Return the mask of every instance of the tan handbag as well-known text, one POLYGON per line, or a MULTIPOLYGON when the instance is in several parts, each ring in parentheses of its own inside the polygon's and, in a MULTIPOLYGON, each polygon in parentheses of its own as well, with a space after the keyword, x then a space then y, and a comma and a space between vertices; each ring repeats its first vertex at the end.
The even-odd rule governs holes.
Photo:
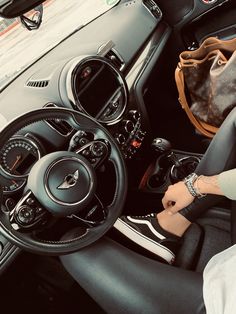
POLYGON ((184 51, 179 56, 179 62, 175 71, 175 79, 179 95, 179 101, 182 107, 186 112, 190 120, 199 132, 208 137, 213 137, 229 112, 235 107, 236 103, 236 38, 229 40, 221 40, 214 37, 209 37, 203 42, 199 48, 193 51, 184 51), (187 102, 191 103, 190 107, 187 102))

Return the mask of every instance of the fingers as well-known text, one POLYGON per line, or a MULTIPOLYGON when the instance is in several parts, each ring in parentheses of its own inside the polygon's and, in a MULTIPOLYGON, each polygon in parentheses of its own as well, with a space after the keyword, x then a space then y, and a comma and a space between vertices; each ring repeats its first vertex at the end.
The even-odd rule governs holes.
POLYGON ((173 215, 181 209, 180 205, 179 207, 178 197, 175 197, 177 196, 173 194, 174 189, 174 185, 170 185, 165 193, 163 198, 162 199, 162 203, 163 207, 167 212, 169 215, 173 215))
POLYGON ((172 216, 176 214, 180 209, 179 207, 174 205, 170 205, 169 207, 165 208, 165 212, 170 216, 172 216))
POLYGON ((162 204, 164 208, 165 209, 166 209, 171 206, 172 203, 166 195, 166 193, 162 199, 162 204))
POLYGON ((168 214, 172 215, 177 213, 181 208, 182 207, 180 207, 176 204, 173 205, 173 203, 168 209, 167 207, 168 214))
POLYGON ((171 193, 170 192, 173 187, 171 184, 167 189, 167 191, 165 193, 163 198, 162 199, 162 204, 164 208, 165 209, 166 209, 171 206, 173 205, 173 200, 172 198, 174 197, 171 197, 171 193))

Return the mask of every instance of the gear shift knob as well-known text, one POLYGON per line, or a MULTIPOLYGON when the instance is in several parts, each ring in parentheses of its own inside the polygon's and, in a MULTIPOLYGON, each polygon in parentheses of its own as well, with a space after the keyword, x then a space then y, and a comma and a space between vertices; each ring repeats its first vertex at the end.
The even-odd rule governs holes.
POLYGON ((171 152, 171 145, 169 141, 165 139, 161 138, 155 138, 152 143, 151 145, 154 150, 155 151, 161 154, 166 154, 167 152, 167 154, 171 152))
POLYGON ((175 154, 171 149, 171 143, 167 140, 163 138, 155 138, 152 143, 151 145, 153 149, 161 155, 166 155, 166 156, 170 163, 176 166, 176 167, 180 167, 182 165, 178 158, 175 154))

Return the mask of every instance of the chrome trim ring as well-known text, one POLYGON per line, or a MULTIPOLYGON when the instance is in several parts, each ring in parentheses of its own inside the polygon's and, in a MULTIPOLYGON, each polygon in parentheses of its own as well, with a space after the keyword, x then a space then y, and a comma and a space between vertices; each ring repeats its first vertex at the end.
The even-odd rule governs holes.
POLYGON ((66 88, 67 96, 72 104, 78 109, 83 112, 90 116, 92 116, 85 109, 76 97, 75 91, 73 86, 75 77, 77 74, 81 66, 83 66, 88 62, 93 61, 97 61, 106 64, 115 73, 119 82, 124 97, 124 101, 122 106, 122 110, 119 112, 118 116, 113 119, 106 121, 98 119, 95 116, 94 118, 99 122, 106 125, 112 125, 117 123, 121 120, 127 106, 128 100, 128 90, 126 82, 119 71, 107 60, 103 57, 97 56, 83 56, 74 59, 71 64, 66 77, 66 88))
POLYGON ((87 165, 81 160, 73 157, 67 158, 69 157, 65 157, 53 162, 47 169, 45 173, 44 180, 44 184, 45 190, 50 199, 54 202, 60 205, 67 206, 71 206, 80 205, 89 195, 93 189, 95 184, 95 182, 90 174, 91 172, 87 165), (87 171, 89 175, 90 179, 90 184, 89 189, 85 196, 80 200, 77 202, 70 203, 61 201, 57 198, 51 193, 47 183, 50 175, 50 171, 52 170, 54 166, 59 164, 60 163, 65 161, 75 161, 82 165, 87 171))

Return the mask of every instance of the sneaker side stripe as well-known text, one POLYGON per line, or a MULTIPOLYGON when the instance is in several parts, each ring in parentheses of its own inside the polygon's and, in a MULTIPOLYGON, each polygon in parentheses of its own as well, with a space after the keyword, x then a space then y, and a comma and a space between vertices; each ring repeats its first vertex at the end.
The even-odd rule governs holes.
POLYGON ((167 248, 156 242, 151 239, 148 238, 142 234, 130 227, 130 225, 126 223, 122 220, 118 218, 114 225, 115 228, 125 235, 130 239, 147 250, 161 257, 165 260, 170 264, 172 264, 174 259, 175 259, 175 255, 167 248))
POLYGON ((131 221, 132 222, 140 224, 146 224, 154 235, 160 239, 162 240, 167 238, 161 234, 157 231, 156 231, 150 222, 146 220, 138 220, 129 216, 127 216, 127 219, 131 221))

